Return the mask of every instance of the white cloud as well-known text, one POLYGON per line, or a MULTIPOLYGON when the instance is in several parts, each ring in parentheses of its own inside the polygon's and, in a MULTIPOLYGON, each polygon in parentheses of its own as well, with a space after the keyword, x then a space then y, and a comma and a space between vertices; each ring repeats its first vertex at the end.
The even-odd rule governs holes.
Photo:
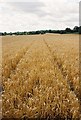
POLYGON ((69 27, 73 28, 74 26, 79 24, 79 0, 46 0, 15 0, 6 0, 6 2, 5 2, 2 0, 0 0, 1 1, 0 6, 0 31, 28 31, 32 30, 49 29, 66 29, 64 28, 69 27))

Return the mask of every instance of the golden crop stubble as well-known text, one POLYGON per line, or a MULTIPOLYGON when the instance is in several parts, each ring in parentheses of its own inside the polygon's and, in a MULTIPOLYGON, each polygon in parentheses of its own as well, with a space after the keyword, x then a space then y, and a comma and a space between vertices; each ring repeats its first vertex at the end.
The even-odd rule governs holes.
POLYGON ((17 37, 19 36, 15 37, 15 39, 13 39, 13 37, 8 38, 4 37, 3 40, 3 50, 2 48, 3 52, 2 62, 3 66, 2 64, 3 68, 3 72, 2 73, 3 77, 3 81, 8 79, 9 78, 12 71, 15 71, 13 70, 17 67, 16 66, 27 50, 31 44, 32 43, 32 39, 31 41, 29 40, 27 39, 29 38, 21 39, 19 39, 23 37, 17 37), (8 42, 9 40, 10 42, 11 43, 8 42), (8 46, 6 46, 7 43, 8 46))
POLYGON ((77 95, 78 98, 79 96, 79 86, 80 88, 79 83, 79 35, 55 35, 57 36, 49 37, 48 35, 48 39, 46 35, 45 37, 46 41, 51 50, 52 55, 55 57, 56 57, 56 61, 59 67, 60 70, 61 68, 61 71, 64 77, 66 77, 66 80, 67 78, 72 90, 74 90, 76 95, 77 95), (51 41, 50 39, 51 37, 51 41))
POLYGON ((71 91, 70 90, 66 80, 64 79, 62 74, 55 61, 55 63, 54 64, 53 57, 48 48, 45 44, 42 37, 40 36, 36 36, 36 40, 37 39, 33 45, 28 51, 18 64, 16 70, 11 75, 11 79, 6 82, 5 83, 5 91, 3 105, 4 116, 9 117, 23 117, 25 116, 34 118, 36 117, 40 117, 45 118, 49 116, 51 118, 57 117, 61 118, 65 118, 70 117, 75 118, 79 117, 79 104, 78 100, 73 92, 71 91))

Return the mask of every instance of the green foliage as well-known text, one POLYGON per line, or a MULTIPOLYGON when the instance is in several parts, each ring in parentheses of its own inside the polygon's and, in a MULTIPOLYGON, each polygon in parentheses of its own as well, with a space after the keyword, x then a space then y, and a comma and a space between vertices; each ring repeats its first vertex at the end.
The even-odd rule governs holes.
POLYGON ((68 28, 67 28, 64 30, 44 30, 32 31, 26 32, 28 31, 20 32, 19 31, 14 33, 10 32, 11 33, 3 32, 5 33, 0 33, 0 37, 2 34, 3 36, 8 35, 33 35, 40 34, 53 33, 65 34, 76 33, 81 34, 81 25, 80 27, 76 26, 72 29, 68 28))

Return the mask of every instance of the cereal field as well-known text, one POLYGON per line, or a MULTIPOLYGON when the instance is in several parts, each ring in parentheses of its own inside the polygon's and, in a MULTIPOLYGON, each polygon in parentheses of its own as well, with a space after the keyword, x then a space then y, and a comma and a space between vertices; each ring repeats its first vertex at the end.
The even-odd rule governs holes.
POLYGON ((54 34, 46 34, 45 35, 41 35, 19 36, 6 36, 2 38, 2 80, 1 84, 3 84, 2 106, 2 111, 4 119, 5 118, 23 118, 21 119, 28 118, 41 118, 62 120, 69 119, 80 119, 80 98, 79 71, 79 35, 65 34, 66 35, 54 34))

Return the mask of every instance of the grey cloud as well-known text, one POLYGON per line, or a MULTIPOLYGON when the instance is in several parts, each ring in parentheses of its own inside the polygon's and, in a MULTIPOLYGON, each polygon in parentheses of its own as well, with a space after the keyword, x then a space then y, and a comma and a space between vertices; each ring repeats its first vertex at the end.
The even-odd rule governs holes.
MULTIPOLYGON (((79 7, 77 3, 70 1, 76 1, 74 0, 73 0, 65 2, 67 0, 60 0, 60 2, 59 4, 59 0, 5 0, 7 1, 2 3, 4 4, 0 4, 0 8, 2 8, 2 13, 0 10, 0 14, 2 14, 2 22, 3 24, 0 23, 0 26, 1 31, 3 30, 7 30, 7 29, 11 31, 15 31, 19 29, 20 30, 26 30, 43 29, 47 29, 52 28, 52 29, 56 28, 59 29, 64 27, 64 28, 68 26, 69 27, 73 27, 78 24, 79 20, 78 21, 78 16, 79 12, 78 11, 78 7, 79 7)), ((4 0, 0 0, 2 1, 4 0)))
POLYGON ((36 16, 43 16, 47 15, 47 12, 42 9, 45 7, 45 4, 41 2, 38 1, 37 3, 36 0, 33 2, 13 2, 7 3, 18 11, 22 11, 26 13, 38 15, 36 16))

